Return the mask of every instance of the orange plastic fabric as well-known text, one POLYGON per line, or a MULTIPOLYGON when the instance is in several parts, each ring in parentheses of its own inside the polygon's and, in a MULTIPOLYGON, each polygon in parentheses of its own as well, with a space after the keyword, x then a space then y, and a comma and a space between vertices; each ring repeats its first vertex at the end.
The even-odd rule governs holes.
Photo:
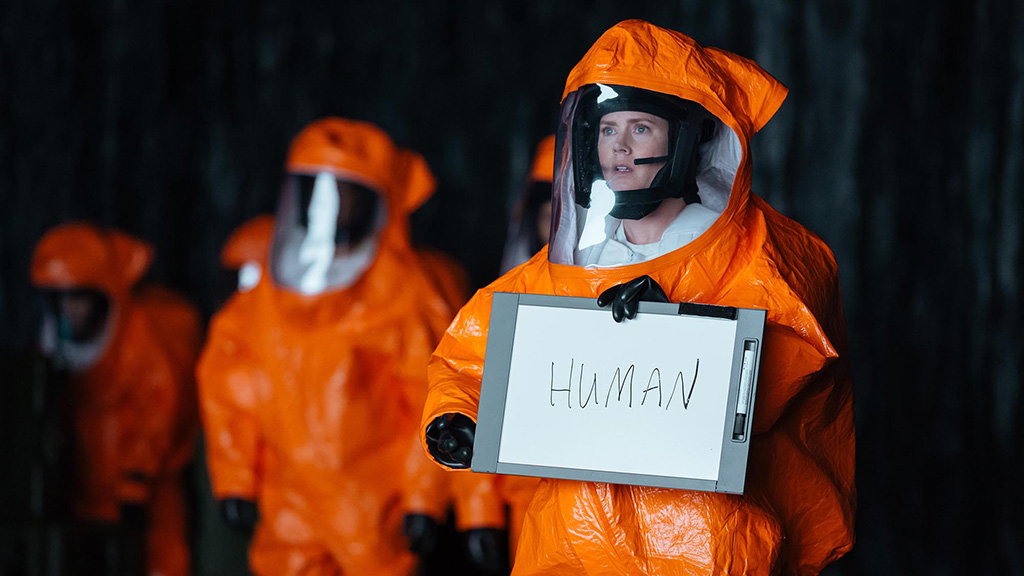
POLYGON ((737 133, 744 153, 726 211, 707 232, 686 246, 655 259, 634 265, 598 269, 550 264, 545 250, 476 294, 459 313, 433 356, 428 371, 430 389, 421 425, 421 439, 428 423, 441 414, 458 412, 476 419, 492 296, 495 291, 594 297, 607 288, 645 274, 652 276, 673 300, 767 309, 767 320, 745 496, 543 479, 530 505, 517 552, 513 575, 638 574, 679 575, 736 574, 814 574, 852 548, 855 504, 852 390, 846 358, 846 339, 836 263, 825 242, 750 193, 751 169, 748 146, 751 136, 768 121, 785 97, 786 89, 752 62, 720 50, 700 47, 688 37, 638 21, 626 21, 604 34, 569 76, 566 94, 587 83, 625 84, 667 92, 699 102, 737 133))
POLYGON ((530 180, 534 182, 550 182, 553 180, 555 149, 556 140, 555 135, 549 135, 542 140, 538 145, 531 168, 530 175, 530 180))
POLYGON ((192 370, 198 354, 200 327, 198 312, 177 294, 156 286, 133 289, 150 264, 153 249, 140 241, 117 231, 100 229, 88 224, 69 224, 52 229, 39 241, 33 259, 31 277, 35 287, 58 289, 91 287, 99 289, 109 296, 117 322, 111 341, 95 365, 70 377, 72 420, 77 444, 76 477, 72 499, 75 516, 84 520, 118 521, 121 503, 141 504, 148 508, 147 561, 149 574, 188 575, 190 562, 186 526, 186 501, 181 471, 191 458, 197 425, 192 370))
POLYGON ((467 273, 457 261, 443 252, 427 248, 419 248, 415 251, 422 269, 453 311, 462 307, 468 299, 470 292, 470 281, 467 273))
POLYGON ((220 257, 221 265, 227 269, 236 270, 250 262, 259 265, 261 269, 265 269, 265 264, 269 256, 270 246, 274 231, 274 216, 263 214, 250 219, 234 230, 229 237, 222 249, 220 257))
POLYGON ((290 171, 330 171, 344 178, 364 182, 385 196, 389 218, 380 238, 376 259, 360 279, 349 288, 307 297, 277 286, 268 273, 252 291, 236 293, 215 319, 197 371, 213 493, 219 499, 234 497, 258 501, 260 519, 250 551, 251 568, 258 574, 412 574, 416 560, 407 550, 400 523, 405 513, 421 513, 442 519, 447 507, 447 478, 419 449, 416 425, 426 394, 426 362, 454 312, 424 270, 408 242, 407 215, 429 196, 435 183, 420 155, 395 147, 383 132, 372 125, 335 118, 314 122, 294 139, 287 166, 290 171))

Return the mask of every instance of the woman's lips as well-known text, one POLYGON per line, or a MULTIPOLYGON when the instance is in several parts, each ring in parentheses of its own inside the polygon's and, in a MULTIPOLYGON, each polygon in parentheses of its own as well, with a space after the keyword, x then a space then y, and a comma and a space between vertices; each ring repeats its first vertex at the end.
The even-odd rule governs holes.
POLYGON ((624 165, 616 165, 615 167, 615 171, 618 172, 630 172, 631 170, 628 166, 624 165))

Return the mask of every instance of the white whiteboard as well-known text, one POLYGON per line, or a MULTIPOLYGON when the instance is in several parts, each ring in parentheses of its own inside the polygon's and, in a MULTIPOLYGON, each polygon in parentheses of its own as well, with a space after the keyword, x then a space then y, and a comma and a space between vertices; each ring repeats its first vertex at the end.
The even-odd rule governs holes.
POLYGON ((761 322, 678 314, 678 305, 643 303, 636 319, 615 323, 609 309, 598 309, 593 300, 563 297, 495 294, 495 305, 505 309, 492 315, 473 465, 473 470, 592 480, 604 478, 614 482, 741 492, 745 473, 747 446, 744 420, 737 420, 738 411, 752 415, 752 406, 738 407, 740 366, 745 338, 762 338, 764 311, 749 311, 761 322), (732 431, 736 421, 744 431, 736 448, 732 431), (731 475, 733 480, 720 487, 724 475, 731 475))
POLYGON ((498 458, 503 462, 717 480, 719 470, 723 422, 726 415, 736 323, 720 319, 641 314, 635 320, 615 323, 609 311, 519 306, 505 407, 505 418, 498 458))

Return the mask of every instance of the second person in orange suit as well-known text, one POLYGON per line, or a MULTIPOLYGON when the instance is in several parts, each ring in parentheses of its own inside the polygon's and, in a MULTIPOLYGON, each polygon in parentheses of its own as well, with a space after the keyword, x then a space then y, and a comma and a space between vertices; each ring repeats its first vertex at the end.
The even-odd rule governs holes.
POLYGON ((141 523, 146 545, 144 562, 147 575, 185 576, 190 570, 187 511, 183 470, 191 458, 197 424, 192 371, 199 348, 200 326, 197 311, 174 292, 154 285, 138 285, 153 259, 152 247, 126 234, 81 223, 62 225, 48 232, 36 246, 30 277, 46 302, 42 334, 43 351, 68 373, 75 457, 72 503, 74 518, 85 521, 141 523))
POLYGON ((256 574, 412 574, 417 564, 402 529, 415 540, 431 538, 420 524, 402 526, 404 518, 443 519, 449 497, 445 477, 419 450, 415 429, 425 396, 427 358, 453 314, 450 306, 423 269, 408 240, 407 216, 433 192, 434 180, 421 156, 398 147, 376 126, 330 117, 307 126, 292 142, 267 271, 252 290, 236 293, 215 319, 198 370, 212 487, 230 517, 241 523, 255 521, 251 506, 256 502, 259 517, 250 551, 250 565, 256 574))

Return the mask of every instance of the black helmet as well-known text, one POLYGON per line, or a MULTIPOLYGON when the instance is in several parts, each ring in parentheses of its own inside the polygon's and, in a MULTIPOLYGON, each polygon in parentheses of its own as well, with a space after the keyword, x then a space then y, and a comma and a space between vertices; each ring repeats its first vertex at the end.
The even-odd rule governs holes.
POLYGON ((575 202, 581 206, 589 208, 592 184, 602 177, 597 147, 598 133, 601 118, 608 113, 623 111, 638 111, 651 114, 669 121, 669 147, 667 156, 634 159, 634 165, 667 162, 656 175, 649 188, 615 192, 615 203, 609 215, 619 219, 639 219, 651 213, 667 198, 681 198, 688 204, 700 203, 695 177, 698 164, 697 149, 699 144, 710 139, 714 130, 713 116, 699 104, 670 95, 628 86, 597 84, 590 84, 579 89, 579 100, 572 120, 573 162, 575 167, 575 202))

